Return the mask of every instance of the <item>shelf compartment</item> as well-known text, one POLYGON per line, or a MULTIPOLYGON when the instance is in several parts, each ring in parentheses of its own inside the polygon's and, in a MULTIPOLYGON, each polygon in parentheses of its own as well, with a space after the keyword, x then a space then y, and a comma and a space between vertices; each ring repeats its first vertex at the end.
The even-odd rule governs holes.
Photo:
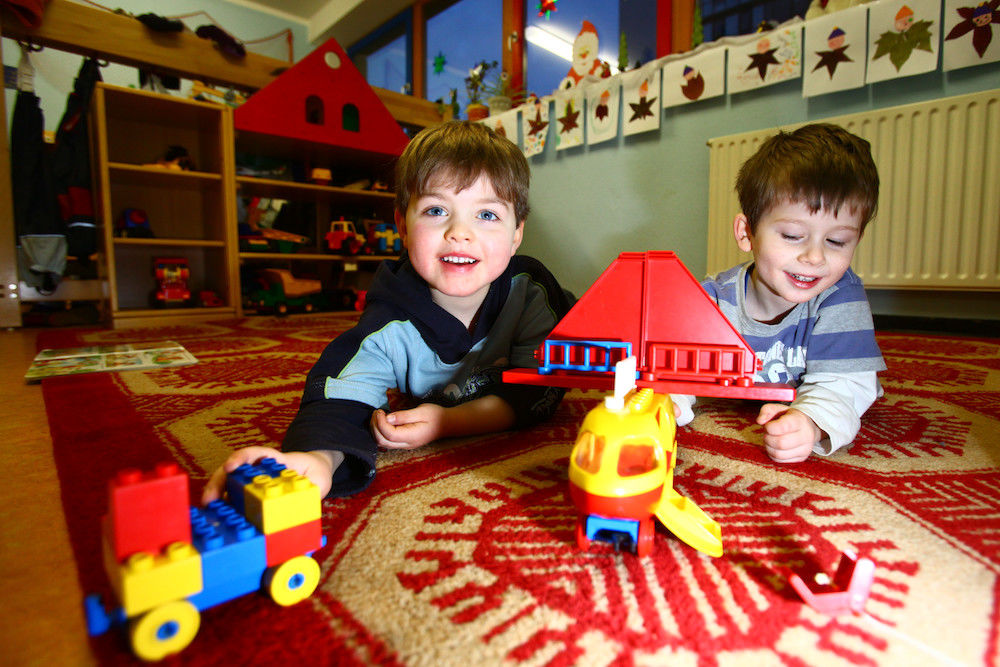
MULTIPOLYGON (((178 243, 149 243, 150 239, 143 239, 144 243, 134 243, 132 239, 117 239, 125 242, 114 246, 114 276, 117 288, 112 303, 112 317, 119 317, 133 311, 151 310, 157 313, 164 312, 152 305, 151 296, 157 287, 153 272, 154 260, 161 257, 181 257, 188 260, 190 275, 188 286, 192 296, 192 302, 197 303, 199 290, 212 290, 222 299, 226 308, 233 308, 233 304, 229 303, 229 278, 225 244, 209 246, 178 243)), ((196 310, 200 312, 212 310, 208 308, 181 308, 182 311, 196 310)))
POLYGON ((123 211, 128 208, 141 209, 145 211, 154 235, 163 236, 168 230, 171 237, 202 240, 221 240, 226 238, 226 219, 225 200, 221 178, 214 175, 194 175, 182 176, 184 172, 150 173, 148 169, 137 170, 117 168, 109 171, 110 210, 108 217, 116 224, 123 211))
POLYGON ((394 193, 368 190, 361 190, 331 186, 237 175, 238 195, 246 197, 255 196, 282 199, 295 199, 307 201, 323 201, 332 200, 365 203, 376 205, 381 204, 390 204, 395 198, 394 193))
POLYGON ((109 163, 145 164, 153 163, 162 158, 170 146, 182 146, 187 150, 196 170, 222 174, 225 149, 220 130, 220 117, 229 111, 221 105, 156 94, 144 91, 99 83, 107 124, 107 154, 109 163))

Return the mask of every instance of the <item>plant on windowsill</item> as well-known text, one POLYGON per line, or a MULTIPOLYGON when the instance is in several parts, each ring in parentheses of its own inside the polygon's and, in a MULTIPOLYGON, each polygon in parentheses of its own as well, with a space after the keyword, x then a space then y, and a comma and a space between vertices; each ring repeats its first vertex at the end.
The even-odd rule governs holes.
POLYGON ((469 103, 466 109, 468 120, 481 120, 489 115, 489 111, 482 101, 486 86, 486 77, 490 71, 498 66, 497 61, 488 62, 483 60, 472 68, 465 80, 469 103))
POLYGON ((510 75, 502 71, 485 85, 484 90, 490 115, 496 115, 510 109, 523 98, 524 94, 523 88, 512 86, 510 75))

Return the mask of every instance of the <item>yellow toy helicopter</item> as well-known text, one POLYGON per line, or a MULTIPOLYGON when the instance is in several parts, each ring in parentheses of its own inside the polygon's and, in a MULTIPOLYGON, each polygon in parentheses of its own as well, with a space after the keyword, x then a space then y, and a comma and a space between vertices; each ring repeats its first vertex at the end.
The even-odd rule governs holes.
POLYGON ((675 417, 670 397, 647 388, 635 389, 636 357, 630 357, 616 364, 615 392, 585 417, 570 457, 569 476, 571 497, 579 512, 576 529, 576 537, 579 548, 587 550, 592 540, 609 541, 617 548, 632 547, 640 558, 652 552, 655 529, 654 517, 685 543, 715 558, 723 554, 720 526, 691 501, 673 489, 673 470, 676 462, 675 417))

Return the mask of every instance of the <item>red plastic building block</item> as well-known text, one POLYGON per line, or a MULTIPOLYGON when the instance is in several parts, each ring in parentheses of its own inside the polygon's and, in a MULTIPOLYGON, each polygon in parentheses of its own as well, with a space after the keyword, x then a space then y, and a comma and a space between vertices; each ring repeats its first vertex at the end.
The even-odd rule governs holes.
POLYGON ((296 526, 265 535, 266 566, 270 567, 284 562, 295 556, 306 553, 311 553, 321 548, 323 538, 320 518, 296 526))
POLYGON ((188 476, 182 472, 176 463, 160 463, 150 472, 144 473, 136 469, 121 470, 109 483, 109 509, 107 519, 108 536, 115 559, 120 561, 137 552, 158 553, 171 542, 191 542, 191 532, 189 518, 188 476))
POLYGON ((538 351, 539 369, 514 369, 503 373, 506 382, 610 390, 613 386, 613 363, 630 354, 637 356, 637 388, 651 388, 658 393, 678 393, 705 396, 789 401, 794 398, 794 388, 787 385, 752 382, 759 363, 754 352, 673 252, 655 251, 621 253, 553 330, 538 351))
POLYGON ((839 615, 847 613, 861 614, 869 597, 874 577, 874 564, 870 559, 857 557, 855 553, 849 550, 844 550, 832 582, 828 584, 818 582, 814 587, 808 586, 798 574, 790 575, 790 583, 806 604, 815 610, 828 615, 839 615))

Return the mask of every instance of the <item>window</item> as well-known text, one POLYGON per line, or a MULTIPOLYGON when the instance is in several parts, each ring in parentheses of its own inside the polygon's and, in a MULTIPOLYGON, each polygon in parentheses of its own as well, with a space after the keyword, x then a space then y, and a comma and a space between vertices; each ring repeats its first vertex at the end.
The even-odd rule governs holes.
POLYGON ((803 17, 810 4, 810 0, 698 0, 701 13, 704 41, 709 42, 724 36, 744 35, 755 32, 762 22, 767 21, 783 22, 795 16, 803 17))
POLYGON ((608 62, 612 67, 612 72, 616 71, 619 48, 619 3, 597 0, 590 2, 559 3, 557 12, 551 13, 547 19, 539 16, 534 3, 526 3, 525 31, 526 63, 525 72, 526 90, 542 96, 556 90, 567 76, 573 64, 573 43, 583 30, 584 21, 588 21, 596 31, 597 53, 587 56, 591 61, 595 59, 608 62))
POLYGON ((325 124, 325 120, 324 105, 322 99, 314 95, 311 95, 306 98, 305 105, 305 121, 310 124, 319 125, 325 124))
POLYGON ((349 57, 371 86, 378 87, 393 91, 409 93, 411 62, 410 13, 408 11, 397 16, 351 47, 348 51, 349 57))
MULTIPOLYGON (((457 102, 463 110, 468 103, 465 81, 470 69, 483 60, 489 63, 501 61, 503 6, 502 0, 460 0, 426 19, 426 60, 425 64, 426 98, 432 100, 450 101, 451 90, 457 91, 457 102)), ((500 69, 500 65, 486 77, 487 84, 500 69)))

